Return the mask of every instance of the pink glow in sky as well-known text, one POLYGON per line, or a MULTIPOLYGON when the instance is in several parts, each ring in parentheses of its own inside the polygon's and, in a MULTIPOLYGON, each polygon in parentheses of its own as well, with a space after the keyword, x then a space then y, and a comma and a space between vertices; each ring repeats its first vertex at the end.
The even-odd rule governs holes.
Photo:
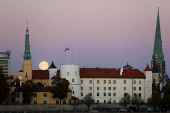
POLYGON ((39 63, 42 61, 47 61, 50 65, 53 60, 57 68, 60 69, 60 64, 66 64, 67 60, 66 52, 64 53, 65 48, 70 47, 71 59, 71 64, 75 64, 76 58, 76 50, 77 48, 78 64, 83 67, 119 68, 123 67, 127 62, 132 66, 142 71, 151 60, 153 51, 156 26, 157 14, 158 10, 157 5, 158 3, 160 7, 160 16, 161 32, 163 48, 163 52, 165 57, 167 74, 170 74, 170 54, 169 50, 170 46, 170 0, 26 0, 0 0, 0 51, 11 50, 11 75, 14 71, 18 71, 22 69, 25 39, 26 21, 29 20, 30 39, 33 68, 35 70, 39 69, 39 63))

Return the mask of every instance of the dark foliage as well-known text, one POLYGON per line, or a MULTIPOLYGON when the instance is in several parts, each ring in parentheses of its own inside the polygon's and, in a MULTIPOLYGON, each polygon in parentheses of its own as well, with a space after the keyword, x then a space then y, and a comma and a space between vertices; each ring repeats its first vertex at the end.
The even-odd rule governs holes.
POLYGON ((84 103, 88 108, 88 112, 90 107, 94 102, 94 99, 92 98, 90 93, 88 93, 83 99, 84 103))
POLYGON ((132 104, 136 105, 139 110, 140 105, 144 104, 144 101, 140 95, 139 97, 139 94, 134 93, 134 95, 132 99, 132 104))
POLYGON ((120 99, 119 103, 125 107, 126 110, 127 105, 131 103, 131 97, 128 93, 124 93, 124 96, 120 99))

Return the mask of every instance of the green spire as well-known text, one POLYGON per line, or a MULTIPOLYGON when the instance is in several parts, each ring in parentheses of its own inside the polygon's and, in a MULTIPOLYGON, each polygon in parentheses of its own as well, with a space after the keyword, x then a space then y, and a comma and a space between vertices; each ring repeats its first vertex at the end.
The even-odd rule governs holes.
POLYGON ((154 56, 156 58, 155 61, 164 61, 164 57, 162 49, 162 44, 161 35, 160 26, 159 11, 159 7, 158 5, 158 9, 157 22, 155 36, 154 50, 153 51, 152 59, 154 59, 154 56))
POLYGON ((27 27, 25 37, 25 51, 23 56, 24 58, 24 60, 31 60, 30 48, 29 37, 28 23, 28 20, 27 22, 27 27))

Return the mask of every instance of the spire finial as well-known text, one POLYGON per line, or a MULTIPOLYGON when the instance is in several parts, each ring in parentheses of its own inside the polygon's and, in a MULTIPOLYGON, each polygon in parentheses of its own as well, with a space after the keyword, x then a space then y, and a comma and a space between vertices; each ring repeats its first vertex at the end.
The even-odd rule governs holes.
POLYGON ((157 5, 158 7, 159 9, 159 4, 157 5))
POLYGON ((28 20, 26 22, 27 24, 27 28, 28 26, 28 20))

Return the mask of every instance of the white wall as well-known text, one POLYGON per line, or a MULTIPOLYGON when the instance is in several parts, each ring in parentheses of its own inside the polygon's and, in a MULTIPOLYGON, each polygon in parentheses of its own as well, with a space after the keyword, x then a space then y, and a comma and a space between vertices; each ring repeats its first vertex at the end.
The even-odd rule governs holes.
POLYGON ((51 78, 54 76, 56 76, 57 70, 57 68, 50 68, 49 71, 49 86, 52 86, 51 81, 52 83, 51 78))

